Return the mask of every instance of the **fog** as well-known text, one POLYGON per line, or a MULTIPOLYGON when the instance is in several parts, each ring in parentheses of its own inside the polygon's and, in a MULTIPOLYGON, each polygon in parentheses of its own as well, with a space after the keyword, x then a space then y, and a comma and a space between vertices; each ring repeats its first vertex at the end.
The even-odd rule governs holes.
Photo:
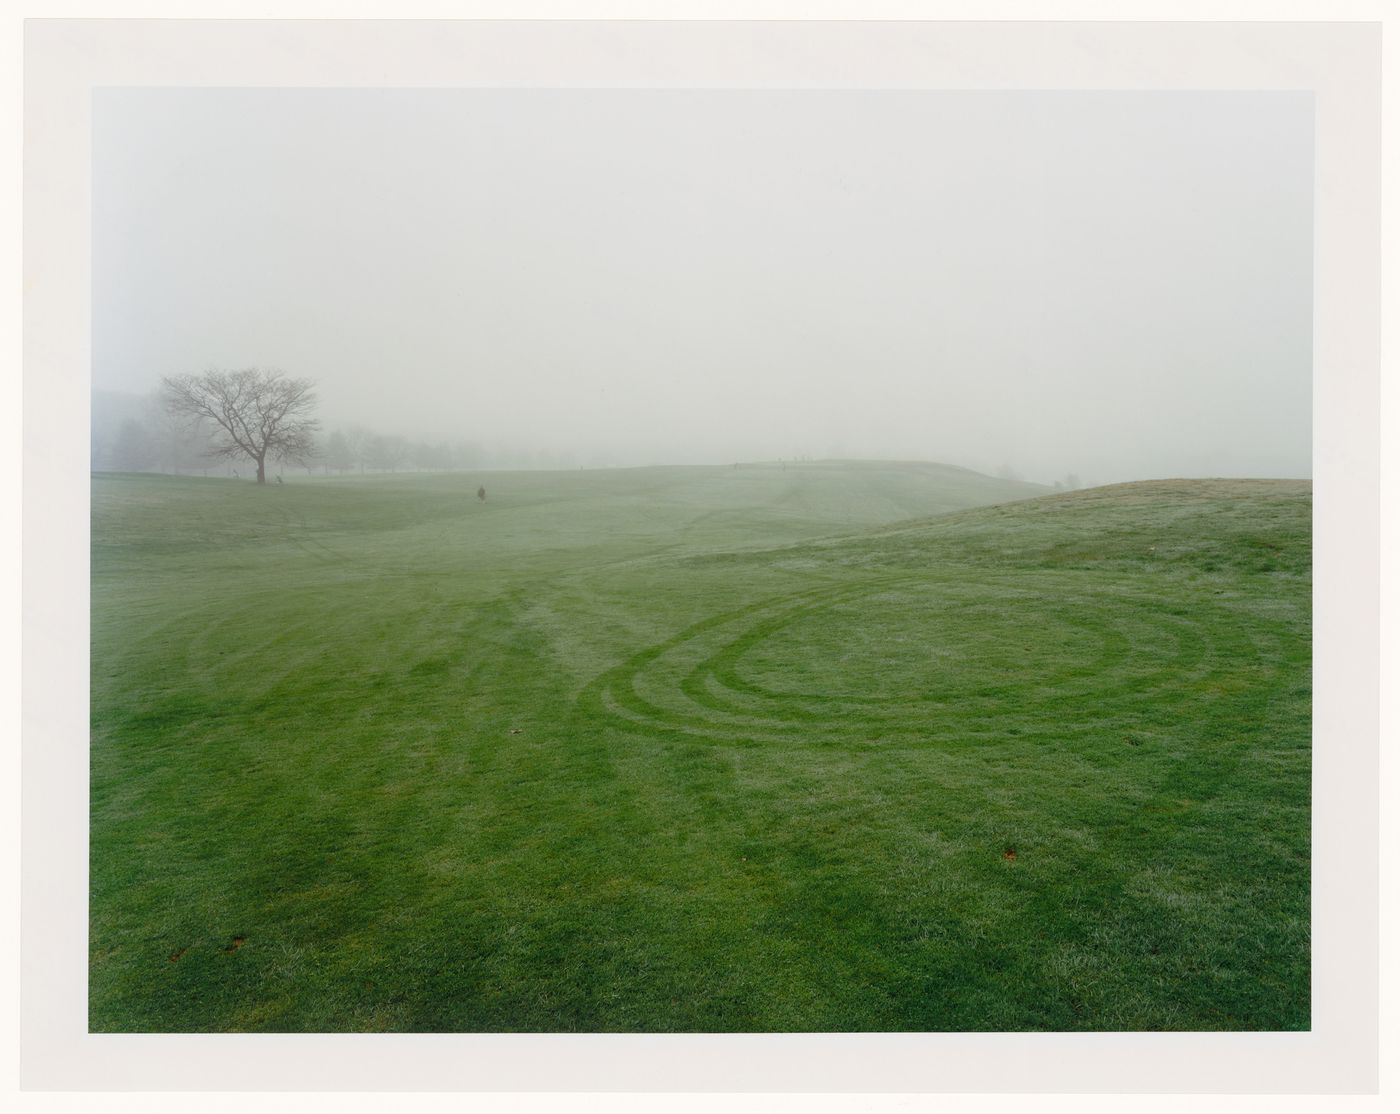
POLYGON ((719 463, 809 456, 933 460, 1049 482, 1072 471, 1093 483, 1167 476, 1309 476, 1311 441, 1312 103, 1307 93, 998 93, 831 91, 118 89, 94 94, 93 385, 97 392, 149 393, 163 376, 212 368, 273 367, 316 381, 325 429, 362 424, 387 434, 468 441, 582 464, 719 463))

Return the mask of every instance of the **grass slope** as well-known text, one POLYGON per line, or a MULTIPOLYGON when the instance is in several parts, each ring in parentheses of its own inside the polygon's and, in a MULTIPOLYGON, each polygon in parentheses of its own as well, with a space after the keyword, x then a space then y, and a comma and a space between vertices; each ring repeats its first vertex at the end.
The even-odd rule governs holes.
POLYGON ((90 1026, 95 1030, 706 1031, 845 1030, 1296 1029, 1309 1027, 1310 485, 1286 482, 1165 481, 1029 499, 1037 490, 935 465, 833 465, 490 475, 488 503, 475 500, 477 476, 360 477, 272 486, 141 476, 93 478, 90 1026))

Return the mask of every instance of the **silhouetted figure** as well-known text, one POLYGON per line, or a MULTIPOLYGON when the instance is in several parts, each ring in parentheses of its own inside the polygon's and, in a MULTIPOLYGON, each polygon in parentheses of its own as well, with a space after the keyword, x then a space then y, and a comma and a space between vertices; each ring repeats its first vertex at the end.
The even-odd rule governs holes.
POLYGON ((486 500, 486 492, 484 485, 479 487, 477 494, 480 501, 485 502, 486 500))
POLYGON ((276 481, 279 485, 284 483, 282 476, 280 474, 276 476, 276 481))

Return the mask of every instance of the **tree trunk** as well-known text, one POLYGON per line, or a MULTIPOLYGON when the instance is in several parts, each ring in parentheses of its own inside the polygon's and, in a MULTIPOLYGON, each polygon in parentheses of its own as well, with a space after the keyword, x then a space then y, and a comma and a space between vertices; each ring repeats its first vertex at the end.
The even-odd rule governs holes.
POLYGON ((259 484, 263 484, 266 482, 264 460, 261 458, 257 458, 257 473, 256 482, 259 484))

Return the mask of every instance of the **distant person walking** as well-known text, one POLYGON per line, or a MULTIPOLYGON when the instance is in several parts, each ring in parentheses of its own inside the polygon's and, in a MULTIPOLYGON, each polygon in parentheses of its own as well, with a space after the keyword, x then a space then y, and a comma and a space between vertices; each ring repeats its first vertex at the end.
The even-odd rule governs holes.
POLYGON ((477 494, 480 501, 484 503, 486 500, 486 492, 484 485, 479 487, 477 494))

